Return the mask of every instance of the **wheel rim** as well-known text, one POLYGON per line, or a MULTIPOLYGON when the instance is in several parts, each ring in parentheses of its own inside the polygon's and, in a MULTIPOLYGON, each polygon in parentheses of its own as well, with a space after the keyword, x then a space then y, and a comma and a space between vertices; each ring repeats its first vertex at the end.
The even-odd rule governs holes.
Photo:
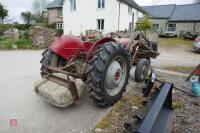
POLYGON ((146 78, 147 74, 148 74, 149 66, 148 64, 145 64, 142 69, 141 74, 142 79, 146 78))
POLYGON ((118 94, 121 90, 123 86, 126 79, 127 72, 127 68, 126 63, 123 57, 119 56, 115 58, 114 58, 110 64, 109 65, 106 75, 105 89, 110 96, 114 96, 118 94))

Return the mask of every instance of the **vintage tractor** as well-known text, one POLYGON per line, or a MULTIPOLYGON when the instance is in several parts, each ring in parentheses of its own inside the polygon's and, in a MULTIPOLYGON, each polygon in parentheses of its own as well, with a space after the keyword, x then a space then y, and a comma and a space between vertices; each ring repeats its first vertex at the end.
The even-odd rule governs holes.
POLYGON ((53 95, 49 94, 50 89, 56 90, 50 93, 57 94, 56 89, 68 89, 59 93, 59 98, 64 98, 63 103, 58 105, 55 101, 59 99, 53 98, 50 102, 57 106, 61 107, 65 107, 69 105, 64 103, 69 99, 72 100, 70 104, 75 102, 79 100, 79 90, 75 82, 76 79, 80 79, 86 84, 90 94, 95 104, 103 107, 110 106, 117 102, 122 96, 126 89, 129 79, 131 66, 137 65, 135 75, 135 80, 139 82, 144 81, 147 75, 149 70, 151 70, 150 62, 150 58, 156 58, 159 54, 157 50, 157 44, 151 42, 141 33, 136 33, 129 39, 121 38, 118 34, 114 33, 109 33, 101 39, 95 43, 87 42, 82 41, 79 37, 76 37, 71 35, 63 36, 54 41, 43 53, 43 57, 41 61, 42 66, 41 73, 43 80, 38 82, 35 86, 35 90, 39 95, 48 99, 52 99, 53 95), (64 95, 64 93, 69 93, 70 91, 70 95, 64 95), (46 92, 43 91, 48 88, 46 92))

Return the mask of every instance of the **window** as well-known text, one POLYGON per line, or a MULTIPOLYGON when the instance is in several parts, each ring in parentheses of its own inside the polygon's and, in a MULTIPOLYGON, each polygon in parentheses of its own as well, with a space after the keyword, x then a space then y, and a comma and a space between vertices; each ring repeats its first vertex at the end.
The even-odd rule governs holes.
POLYGON ((56 29, 63 29, 63 23, 56 23, 56 29))
POLYGON ((59 17, 63 17, 63 9, 58 9, 58 15, 59 17))
POLYGON ((71 11, 75 11, 76 9, 76 0, 70 0, 70 9, 71 11))
POLYGON ((97 29, 101 31, 105 30, 104 29, 104 19, 97 19, 97 29))
POLYGON ((98 0, 98 8, 105 8, 105 0, 98 0))
POLYGON ((132 14, 132 7, 128 6, 128 13, 132 14))
POLYGON ((153 24, 153 30, 155 31, 159 30, 159 24, 153 24))
POLYGON ((176 24, 168 24, 168 31, 176 31, 176 24))

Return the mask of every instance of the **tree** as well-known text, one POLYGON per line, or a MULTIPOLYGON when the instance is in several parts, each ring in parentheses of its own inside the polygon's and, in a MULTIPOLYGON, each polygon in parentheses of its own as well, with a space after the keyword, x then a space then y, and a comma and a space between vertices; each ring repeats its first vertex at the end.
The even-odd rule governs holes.
POLYGON ((0 2, 0 18, 2 23, 3 23, 5 18, 6 18, 7 15, 8 17, 8 10, 4 8, 4 7, 0 2))
POLYGON ((33 3, 33 19, 38 23, 44 23, 46 19, 45 17, 47 12, 46 13, 47 0, 34 0, 33 3))
POLYGON ((145 15, 144 20, 142 23, 138 24, 136 29, 142 31, 146 31, 152 29, 152 24, 150 20, 149 19, 148 15, 145 15))
POLYGON ((26 24, 30 25, 32 20, 32 13, 28 11, 24 12, 22 12, 21 15, 22 18, 26 24))

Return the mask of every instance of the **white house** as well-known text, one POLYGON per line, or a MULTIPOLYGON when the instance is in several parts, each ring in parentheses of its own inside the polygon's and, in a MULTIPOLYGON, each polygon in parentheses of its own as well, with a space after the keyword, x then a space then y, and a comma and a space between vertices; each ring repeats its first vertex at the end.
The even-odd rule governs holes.
POLYGON ((82 33, 84 34, 86 29, 87 30, 98 30, 103 32, 104 33, 119 31, 126 30, 130 30, 134 29, 135 25, 136 22, 138 18, 142 17, 145 12, 137 3, 132 0, 64 0, 63 7, 64 30, 64 33, 67 34, 71 33, 72 34, 78 36, 82 33))

